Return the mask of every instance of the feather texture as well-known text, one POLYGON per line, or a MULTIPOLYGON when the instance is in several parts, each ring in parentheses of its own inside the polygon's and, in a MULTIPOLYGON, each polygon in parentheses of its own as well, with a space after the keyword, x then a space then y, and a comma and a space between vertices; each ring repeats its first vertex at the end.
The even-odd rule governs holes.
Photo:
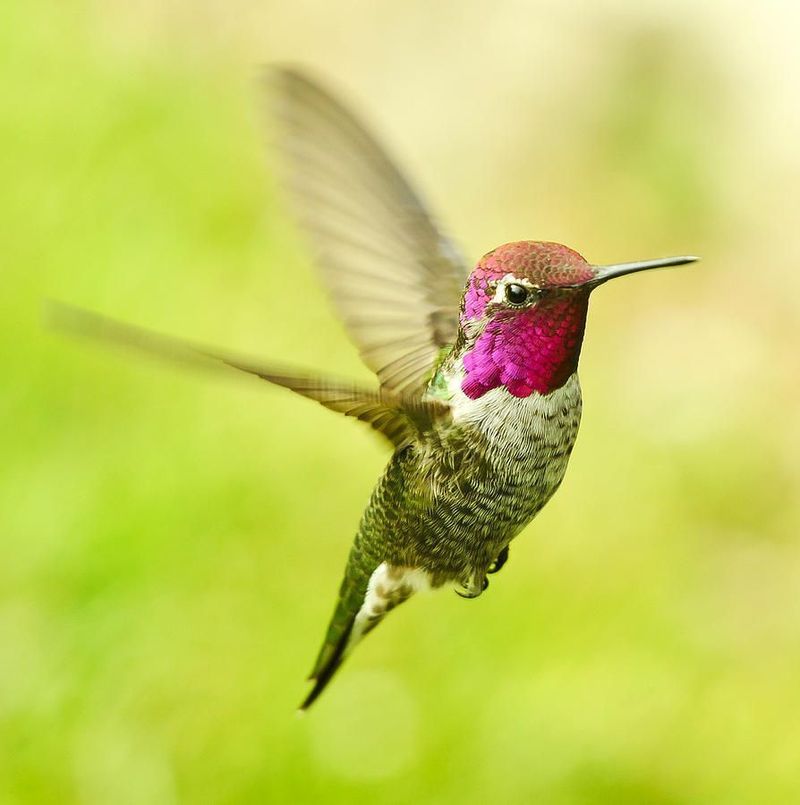
POLYGON ((423 400, 417 396, 409 397, 391 390, 366 388, 345 380, 336 380, 322 376, 286 370, 239 357, 218 349, 199 345, 122 322, 79 308, 58 303, 50 303, 47 311, 49 324, 58 330, 135 350, 146 355, 203 369, 216 369, 228 367, 253 375, 313 400, 332 410, 365 422, 387 439, 397 449, 403 449, 423 432, 433 427, 435 422, 451 415, 449 405, 437 400, 423 400))
POLYGON ((323 271, 323 279, 335 305, 366 365, 376 373, 383 389, 421 394, 441 347, 454 342, 457 333, 459 300, 467 275, 466 265, 451 242, 440 233, 423 202, 376 140, 358 120, 326 91, 298 72, 284 69, 268 71, 278 122, 279 141, 287 169, 286 183, 294 199, 299 221, 309 237, 323 271))

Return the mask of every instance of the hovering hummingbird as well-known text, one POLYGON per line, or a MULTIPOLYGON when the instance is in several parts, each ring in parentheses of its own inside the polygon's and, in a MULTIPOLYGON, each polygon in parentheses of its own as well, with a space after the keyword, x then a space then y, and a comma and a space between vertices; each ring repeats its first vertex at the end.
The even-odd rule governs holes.
POLYGON ((357 644, 393 609, 417 591, 450 586, 465 598, 478 598, 508 559, 509 543, 541 509, 561 484, 577 434, 582 404, 577 368, 591 292, 608 280, 634 272, 692 262, 698 258, 683 256, 605 266, 593 266, 575 251, 557 243, 526 240, 501 245, 484 255, 470 271, 452 242, 441 233, 415 190, 363 124, 325 89, 296 70, 276 70, 270 75, 290 187, 334 304, 366 364, 377 376, 377 388, 263 366, 213 349, 199 348, 63 305, 54 310, 57 327, 127 343, 161 355, 217 361, 285 387, 372 426, 392 447, 393 455, 372 494, 357 531, 330 624, 310 676, 314 684, 300 708, 310 707, 357 644))

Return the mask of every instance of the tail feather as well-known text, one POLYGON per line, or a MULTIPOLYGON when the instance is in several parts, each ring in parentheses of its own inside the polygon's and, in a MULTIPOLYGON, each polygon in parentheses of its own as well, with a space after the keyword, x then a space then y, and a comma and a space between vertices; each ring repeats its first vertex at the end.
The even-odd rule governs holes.
POLYGON ((358 560, 361 555, 354 545, 339 593, 339 597, 322 646, 317 657, 309 679, 315 681, 314 687, 300 706, 300 710, 305 710, 312 704, 325 688, 357 640, 353 634, 358 614, 365 600, 370 576, 370 570, 362 566, 358 560))
POLYGON ((299 708, 302 712, 309 708, 324 690, 344 660, 355 620, 355 614, 350 620, 349 626, 334 645, 326 641, 321 650, 310 679, 315 683, 312 689, 303 701, 299 708))
POLYGON ((382 561, 368 577, 346 578, 342 586, 341 594, 324 643, 316 662, 310 678, 316 682, 299 709, 305 710, 318 698, 348 654, 393 608, 407 600, 416 590, 430 588, 430 575, 424 570, 406 567, 393 567, 382 561))

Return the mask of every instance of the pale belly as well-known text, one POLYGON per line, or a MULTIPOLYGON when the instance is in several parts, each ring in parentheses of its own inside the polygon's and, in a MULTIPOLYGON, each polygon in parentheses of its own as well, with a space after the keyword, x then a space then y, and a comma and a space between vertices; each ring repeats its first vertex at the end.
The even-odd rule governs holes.
POLYGON ((488 566, 551 497, 562 481, 577 433, 581 415, 581 398, 577 376, 573 375, 563 387, 549 395, 514 398, 501 388, 492 390, 478 400, 458 400, 454 406, 456 427, 425 455, 409 456, 409 472, 422 480, 417 490, 409 489, 401 519, 404 532, 390 558, 391 563, 419 567, 429 571, 433 587, 450 581, 473 592, 482 583, 488 566), (415 506, 417 496, 423 502, 415 506))

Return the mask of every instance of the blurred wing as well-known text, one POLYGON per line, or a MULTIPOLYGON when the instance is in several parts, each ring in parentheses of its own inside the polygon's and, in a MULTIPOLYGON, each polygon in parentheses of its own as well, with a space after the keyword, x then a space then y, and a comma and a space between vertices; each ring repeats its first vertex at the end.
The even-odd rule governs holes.
POLYGON ((333 301, 365 363, 377 374, 382 388, 410 392, 422 390, 441 347, 456 341, 460 296, 467 277, 466 265, 451 242, 438 231, 423 203, 371 134, 341 105, 322 88, 294 70, 279 70, 268 73, 277 85, 275 96, 280 143, 288 164, 287 184, 295 199, 300 222, 310 237, 333 301))
POLYGON ((50 326, 60 331, 126 347, 150 356, 203 369, 229 367, 254 375, 316 401, 330 409, 365 422, 385 437, 398 449, 405 447, 426 430, 432 428, 436 420, 449 416, 450 410, 446 403, 435 401, 422 401, 416 397, 409 399, 398 393, 385 390, 366 389, 349 382, 285 371, 240 358, 216 349, 193 344, 108 318, 88 311, 58 303, 49 303, 47 311, 47 321, 50 326))
POLYGON ((230 367, 252 374, 314 400, 330 409, 365 422, 384 436, 399 450, 407 446, 423 432, 432 428, 435 421, 450 415, 450 407, 441 401, 422 401, 417 397, 407 398, 398 393, 387 390, 370 390, 345 381, 335 381, 324 377, 299 374, 289 374, 212 353, 206 353, 209 357, 218 359, 230 367))

